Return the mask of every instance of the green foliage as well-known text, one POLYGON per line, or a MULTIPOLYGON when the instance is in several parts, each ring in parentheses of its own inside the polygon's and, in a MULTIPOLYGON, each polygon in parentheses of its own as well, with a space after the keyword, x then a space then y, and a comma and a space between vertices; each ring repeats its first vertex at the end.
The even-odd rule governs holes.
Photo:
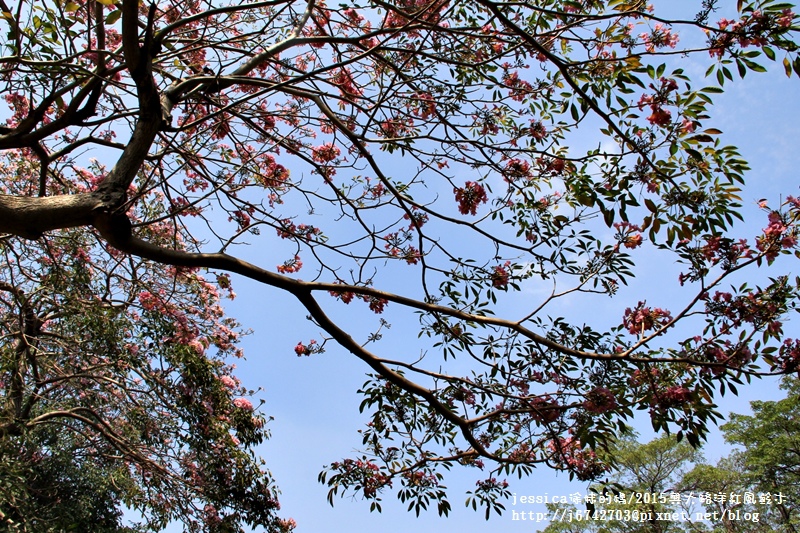
POLYGON ((115 451, 107 447, 101 454, 87 448, 75 431, 81 429, 75 425, 65 424, 18 436, 5 435, 0 440, 0 522, 11 531, 45 532, 54 531, 96 531, 100 533, 121 533, 134 530, 122 525, 119 502, 127 500, 133 488, 129 474, 122 463, 114 459, 115 451))
POLYGON ((631 434, 620 440, 608 450, 609 461, 615 466, 605 483, 592 485, 589 493, 601 503, 587 505, 588 512, 571 505, 548 504, 549 515, 563 518, 552 522, 541 533, 629 533, 706 531, 710 533, 765 533, 773 531, 796 531, 798 527, 798 493, 800 469, 798 438, 800 431, 800 383, 796 377, 786 377, 782 386, 788 393, 786 398, 777 402, 751 401, 752 415, 731 414, 730 421, 721 427, 726 440, 741 447, 712 465, 703 463, 700 451, 669 436, 663 436, 645 444, 638 443, 631 434), (639 521, 630 517, 650 517, 658 513, 686 513, 681 520, 639 521), (654 495, 649 505, 630 501, 630 494, 654 495), (571 512, 573 516, 592 516, 579 522, 562 520, 571 512), (625 520, 614 520, 617 512, 627 513, 625 520), (627 495, 628 500, 615 499, 627 495), (700 520, 697 513, 704 515, 700 520))
POLYGON ((784 378, 782 388, 787 391, 787 398, 777 401, 751 401, 752 415, 731 414, 730 421, 721 427, 727 441, 742 448, 735 456, 733 471, 750 490, 772 494, 774 502, 766 516, 775 528, 795 532, 800 526, 800 380, 794 376, 784 378), (783 494, 782 503, 775 498, 775 494, 783 494))
POLYGON ((6 342, 0 346, 0 519, 14 531, 37 533, 55 531, 160 531, 171 521, 181 521, 187 531, 235 531, 242 525, 262 524, 281 532, 290 525, 274 517, 278 507, 274 484, 251 448, 268 437, 264 419, 246 397, 253 393, 241 386, 223 357, 238 354, 236 324, 222 314, 217 289, 196 273, 144 264, 104 262, 84 231, 64 231, 18 252, 8 238, 0 243, 6 267, 0 274, 2 329, 6 342), (141 513, 142 522, 131 527, 122 523, 122 505, 141 513), (71 257, 59 262, 38 259, 56 247, 71 250, 71 257), (137 279, 134 293, 126 280, 137 279), (171 301, 162 297, 170 289, 171 301))

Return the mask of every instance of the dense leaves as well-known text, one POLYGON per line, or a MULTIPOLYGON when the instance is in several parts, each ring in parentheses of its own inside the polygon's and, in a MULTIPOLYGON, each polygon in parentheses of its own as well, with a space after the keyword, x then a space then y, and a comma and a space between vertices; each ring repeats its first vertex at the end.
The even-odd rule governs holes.
POLYGON ((774 531, 794 531, 798 528, 797 499, 797 476, 799 460, 796 453, 798 402, 798 378, 787 379, 783 383, 788 392, 787 398, 776 402, 751 401, 752 415, 731 414, 731 420, 721 427, 726 440, 741 446, 712 466, 705 463, 699 451, 666 435, 645 444, 638 443, 631 435, 626 435, 612 446, 607 453, 613 468, 603 483, 591 486, 587 493, 585 505, 548 504, 551 522, 541 533, 624 532, 664 532, 705 531, 713 533, 754 533, 774 531))
MULTIPOLYGON (((230 291, 231 272, 295 296, 319 331, 316 340, 304 335, 293 352, 312 357, 337 344, 370 367, 362 408, 369 416, 360 458, 335 461, 320 477, 334 496, 354 489, 379 509, 382 492, 393 486, 411 510, 450 510, 442 472, 458 464, 480 472, 467 504, 500 512, 509 474, 525 475, 542 463, 587 481, 607 471, 594 449, 612 439, 637 409, 648 412, 653 424, 698 444, 718 417, 712 398, 757 374, 796 372, 800 363, 800 340, 786 337, 782 324, 797 308, 800 284, 777 258, 797 253, 800 200, 793 196, 763 203, 763 230, 754 236, 734 233, 747 163, 713 125, 713 98, 738 78, 781 60, 788 75, 800 74, 793 6, 770 1, 745 2, 714 23, 715 0, 672 20, 640 1, 496 2, 492 0, 379 0, 332 5, 318 0, 139 2, 135 0, 20 1, 13 8, 0 1, 4 25, 1 91, 9 109, 0 137, 3 158, 0 197, 3 412, 0 427, 4 450, 32 446, 44 457, 62 457, 60 450, 84 449, 120 481, 88 495, 98 501, 119 500, 141 511, 150 530, 176 518, 192 530, 235 530, 245 523, 286 531, 294 522, 277 518, 276 491, 250 448, 265 437, 263 421, 232 372, 238 328, 219 308, 219 291, 230 291), (612 296, 638 272, 645 253, 682 267, 670 304, 640 299, 619 302, 617 314, 586 324, 553 311, 567 295, 591 302, 612 296), (417 312, 423 350, 392 355, 379 341, 395 317, 417 312), (709 65, 706 79, 691 79, 673 58, 685 54, 709 65), (728 288, 736 274, 771 267, 761 284, 728 288), (264 251, 259 267, 236 256, 251 241, 264 251), (370 333, 347 330, 378 313, 370 333), (65 440, 51 441, 52 426, 67 428, 65 440)), ((8 521, 23 522, 34 491, 22 491, 0 507, 8 521)), ((31 473, 33 456, 8 468, 31 473)))
POLYGON ((193 272, 134 263, 116 253, 101 258, 92 254, 103 251, 85 240, 83 232, 69 231, 45 241, 46 249, 30 243, 21 251, 3 242, 2 249, 8 267, 1 280, 3 319, 2 372, 3 405, 0 444, 3 454, 0 477, 7 486, 0 494, 2 518, 26 531, 117 529, 121 503, 142 513, 148 528, 159 530, 170 520, 181 519, 189 530, 217 530, 226 523, 272 523, 278 506, 272 480, 249 449, 266 437, 264 417, 254 413, 248 395, 223 359, 237 355, 235 323, 223 317, 216 288, 193 272))

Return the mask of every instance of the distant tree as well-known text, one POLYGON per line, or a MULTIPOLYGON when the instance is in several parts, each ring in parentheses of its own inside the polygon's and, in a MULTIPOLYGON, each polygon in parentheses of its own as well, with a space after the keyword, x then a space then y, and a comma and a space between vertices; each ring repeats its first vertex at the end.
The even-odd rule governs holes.
POLYGON ((798 475, 800 463, 798 440, 800 417, 800 383, 796 377, 786 377, 782 387, 788 391, 787 398, 776 402, 751 401, 752 415, 730 414, 730 421, 721 427, 727 441, 743 447, 722 458, 714 467, 703 462, 699 451, 667 435, 645 444, 637 443, 631 435, 624 438, 606 452, 613 467, 604 484, 595 484, 588 491, 602 503, 588 505, 586 510, 575 505, 547 504, 551 516, 582 518, 570 520, 554 520, 541 533, 708 531, 712 533, 765 533, 773 531, 798 532, 798 475), (641 522, 632 518, 632 511, 639 517, 657 513, 684 511, 689 520, 641 522), (659 498, 649 505, 634 505, 613 500, 613 496, 633 493, 656 494, 659 498), (628 519, 618 520, 604 519, 618 511, 627 512, 628 519), (670 494, 680 494, 680 499, 669 500, 670 494), (698 512, 710 519, 698 520, 698 512))
POLYGON ((605 483, 592 485, 587 493, 595 502, 589 501, 585 508, 552 504, 547 505, 552 516, 563 517, 571 511, 574 518, 580 516, 581 520, 554 520, 540 533, 581 533, 585 532, 632 533, 673 533, 693 531, 708 531, 704 523, 693 520, 694 516, 687 520, 660 520, 658 514, 687 512, 686 498, 689 492, 686 488, 683 476, 702 460, 701 452, 686 442, 677 442, 674 436, 666 435, 645 444, 638 443, 633 435, 629 435, 619 441, 607 451, 608 462, 614 465, 605 483))
POLYGON ((0 503, 4 519, 22 527, 34 521, 37 469, 62 463, 66 477, 47 489, 63 495, 84 484, 81 454, 115 482, 88 491, 92 502, 117 500, 141 511, 149 531, 179 519, 188 530, 236 531, 246 523, 286 531, 295 524, 277 517, 276 489, 251 448, 267 434, 230 365, 239 331, 219 306, 220 293, 230 290, 230 272, 295 296, 320 333, 305 333, 293 350, 299 356, 317 355, 334 345, 362 360, 371 371, 362 406, 370 415, 361 458, 336 461, 321 477, 335 495, 355 490, 379 509, 382 493, 392 486, 411 509, 450 509, 441 473, 457 464, 481 470, 469 504, 500 511, 509 473, 524 475, 541 463, 589 481, 607 471, 592 449, 613 439, 636 409, 648 411, 657 430, 670 428, 697 445, 717 416, 712 396, 756 373, 792 373, 800 369, 800 341, 784 334, 781 321, 797 307, 799 284, 775 258, 796 253, 800 200, 792 196, 764 208, 764 229, 748 241, 732 231, 747 164, 714 126, 712 98, 737 76, 766 70, 769 61, 783 61, 787 74, 800 73, 793 6, 769 1, 737 2, 738 11, 712 22, 718 1, 704 1, 699 11, 668 19, 638 0, 559 0, 507 3, 490 0, 376 0, 332 5, 320 0, 211 1, 65 0, 0 2, 3 26, 0 89, 10 109, 0 133, 0 253, 2 465, 26 482, 0 503), (550 311, 565 296, 583 298, 587 308, 629 281, 643 255, 683 266, 670 309, 642 296, 588 325, 550 311), (381 331, 402 312, 419 315, 423 353, 382 353, 381 331), (772 266, 762 285, 723 289, 734 274, 772 266), (674 59, 686 55, 708 63, 709 81, 692 80, 674 59), (242 260, 240 244, 259 242, 262 267, 242 260), (347 326, 375 312, 373 332, 358 335, 347 326), (553 290, 539 297, 523 291, 544 284, 553 290), (526 307, 512 317, 496 314, 517 305, 526 307), (591 145, 611 148, 576 148, 593 133, 591 145))
POLYGON ((780 523, 775 521, 776 516, 775 507, 759 502, 752 479, 745 474, 740 453, 735 453, 723 458, 714 466, 703 464, 697 465, 684 479, 685 486, 691 490, 695 498, 702 498, 703 513, 709 513, 711 533, 765 533, 782 530, 780 523))
POLYGON ((721 427, 727 441, 742 447, 737 456, 736 470, 743 479, 745 487, 752 491, 771 495, 769 504, 763 507, 772 513, 763 513, 780 530, 795 532, 800 531, 800 381, 795 377, 786 377, 781 386, 787 393, 787 398, 777 401, 751 401, 752 415, 732 414, 729 422, 721 427))
POLYGON ((800 383, 796 376, 784 378, 781 387, 787 391, 787 398, 777 401, 750 401, 753 415, 731 414, 729 421, 721 427, 725 440, 740 447, 714 465, 697 465, 684 479, 684 484, 699 494, 706 494, 706 510, 716 512, 720 519, 715 525, 714 533, 755 533, 775 531, 797 532, 800 528, 800 424, 800 383), (746 512, 750 520, 744 519, 746 512))

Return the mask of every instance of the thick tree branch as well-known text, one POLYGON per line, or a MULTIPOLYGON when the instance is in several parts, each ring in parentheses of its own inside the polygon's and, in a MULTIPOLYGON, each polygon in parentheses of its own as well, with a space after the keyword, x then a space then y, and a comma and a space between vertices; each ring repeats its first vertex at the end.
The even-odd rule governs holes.
POLYGON ((94 212, 103 208, 106 204, 95 194, 77 194, 35 198, 5 195, 0 195, 0 232, 16 235, 24 238, 33 239, 41 237, 43 233, 53 230, 90 225, 94 217, 94 212))

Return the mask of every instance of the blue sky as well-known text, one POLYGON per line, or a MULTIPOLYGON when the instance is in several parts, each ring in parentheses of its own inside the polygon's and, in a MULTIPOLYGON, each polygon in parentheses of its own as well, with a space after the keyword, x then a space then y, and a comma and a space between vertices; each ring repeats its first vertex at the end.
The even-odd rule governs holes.
MULTIPOLYGON (((254 332, 243 341, 247 360, 240 362, 238 374, 246 386, 264 388, 256 397, 265 399, 264 411, 276 419, 269 425, 274 437, 259 449, 282 489, 283 515, 296 518, 299 533, 318 531, 337 532, 379 529, 384 533, 457 531, 461 533, 484 532, 488 528, 502 527, 510 531, 534 531, 545 525, 511 521, 510 510, 544 511, 544 505, 508 507, 509 512, 486 523, 482 513, 464 508, 465 492, 475 485, 476 471, 453 471, 446 479, 454 509, 449 519, 439 518, 434 511, 415 518, 390 492, 385 495, 382 514, 369 513, 368 501, 338 499, 332 509, 326 502, 327 489, 315 480, 323 465, 354 454, 361 442, 357 431, 366 419, 358 414, 359 397, 355 392, 364 381, 367 367, 343 350, 329 344, 326 354, 297 358, 292 349, 299 340, 306 341, 317 333, 301 306, 285 295, 246 280, 235 279, 236 300, 225 305, 229 312, 254 332)), ((713 125, 724 131, 723 141, 737 145, 753 168, 743 197, 747 223, 740 227, 743 236, 753 237, 765 224, 765 214, 757 209, 756 201, 765 197, 775 206, 782 195, 800 193, 794 169, 800 168, 800 111, 796 78, 788 80, 779 67, 767 74, 751 75, 730 85, 726 93, 715 98, 713 125)), ((679 269, 674 265, 661 265, 643 258, 648 271, 639 271, 636 280, 609 303, 611 309, 647 296, 649 302, 668 301, 679 269)), ((567 476, 540 468, 530 478, 511 480, 514 493, 530 495, 584 493, 586 483, 570 483, 567 476)), ((766 379, 740 390, 740 395, 718 398, 721 412, 747 412, 750 400, 782 398, 775 379, 766 379)), ((413 318, 392 321, 393 327, 375 349, 385 356, 403 350, 406 340, 417 338, 413 318)), ((703 452, 711 463, 729 451, 717 431, 713 431, 703 452)), ((589 320, 598 313, 586 313, 585 307, 565 303, 563 311, 568 318, 589 320)), ((264 257, 254 245, 243 251, 246 258, 264 264, 264 257)), ((644 440, 650 439, 649 422, 644 416, 635 423, 644 440)), ((784 325, 788 336, 800 336, 797 319, 784 325)), ((796 260, 784 260, 780 270, 798 273, 796 260)), ((702 68, 687 61, 686 69, 692 74, 702 68)), ((747 280, 753 282, 766 273, 757 271, 747 280)), ((361 329, 357 319, 351 319, 351 326, 361 329)))

